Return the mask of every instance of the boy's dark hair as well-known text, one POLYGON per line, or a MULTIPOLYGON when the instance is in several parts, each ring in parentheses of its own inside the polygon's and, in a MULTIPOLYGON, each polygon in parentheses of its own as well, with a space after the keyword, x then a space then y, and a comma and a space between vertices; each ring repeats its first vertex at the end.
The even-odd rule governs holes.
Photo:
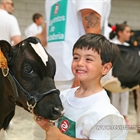
POLYGON ((106 63, 111 62, 113 66, 119 53, 119 49, 117 45, 113 43, 112 43, 108 40, 103 35, 91 33, 87 33, 89 34, 86 34, 80 37, 74 45, 73 48, 73 53, 76 48, 79 49, 87 48, 88 50, 91 49, 95 51, 99 54, 100 54, 100 56, 102 61, 102 65, 104 65, 106 63))
POLYGON ((44 17, 39 13, 35 13, 32 17, 33 22, 35 22, 35 20, 41 18, 39 17, 44 17))

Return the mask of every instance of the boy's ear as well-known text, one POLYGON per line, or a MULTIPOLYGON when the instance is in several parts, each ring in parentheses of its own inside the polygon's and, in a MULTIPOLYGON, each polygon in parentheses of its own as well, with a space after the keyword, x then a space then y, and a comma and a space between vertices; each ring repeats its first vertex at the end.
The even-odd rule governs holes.
POLYGON ((107 63, 103 65, 102 75, 105 75, 109 72, 112 67, 112 63, 110 62, 107 63))

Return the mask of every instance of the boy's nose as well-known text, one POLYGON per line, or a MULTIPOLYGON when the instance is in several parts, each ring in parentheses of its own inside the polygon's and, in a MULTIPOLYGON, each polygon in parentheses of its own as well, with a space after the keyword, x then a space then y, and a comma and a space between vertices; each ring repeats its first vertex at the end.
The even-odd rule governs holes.
POLYGON ((84 64, 84 62, 81 58, 78 62, 78 66, 83 66, 84 64))

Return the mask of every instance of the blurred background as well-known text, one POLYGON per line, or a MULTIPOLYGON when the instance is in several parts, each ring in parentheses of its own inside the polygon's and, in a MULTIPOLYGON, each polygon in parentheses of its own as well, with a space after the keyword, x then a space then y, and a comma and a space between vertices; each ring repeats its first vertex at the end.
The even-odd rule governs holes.
MULTIPOLYGON (((117 24, 122 23, 127 20, 127 24, 130 26, 132 30, 140 30, 140 4, 140 0, 112 0, 111 11, 109 19, 109 23, 113 25, 117 24)), ((43 17, 45 21, 45 0, 13 0, 15 9, 13 13, 13 15, 17 18, 20 28, 22 35, 22 39, 26 38, 25 37, 24 32, 26 27, 32 23, 32 15, 35 13, 40 13, 44 16, 43 17)), ((11 126, 11 129, 9 129, 10 140, 25 140, 32 139, 33 124, 33 116, 19 107, 17 107, 15 116, 13 119, 13 126, 11 126)), ((136 112, 134 108, 134 103, 133 94, 130 94, 129 101, 129 110, 128 117, 130 121, 133 125, 136 125, 136 112)), ((127 135, 127 140, 140 140, 140 133, 137 133, 137 130, 129 130, 128 137, 127 135)))
MULTIPOLYGON (((132 28, 130 29, 136 30, 140 30, 140 7, 139 9, 140 4, 140 0, 112 0, 111 13, 109 19, 109 23, 111 23, 113 25, 117 23, 121 23, 125 21, 127 21, 127 24, 132 28)), ((15 11, 14 9, 13 15, 15 15, 19 23, 19 24, 23 39, 25 38, 24 31, 27 26, 32 23, 32 15, 37 12, 41 13, 45 20, 45 0, 13 0, 14 4, 15 11)))

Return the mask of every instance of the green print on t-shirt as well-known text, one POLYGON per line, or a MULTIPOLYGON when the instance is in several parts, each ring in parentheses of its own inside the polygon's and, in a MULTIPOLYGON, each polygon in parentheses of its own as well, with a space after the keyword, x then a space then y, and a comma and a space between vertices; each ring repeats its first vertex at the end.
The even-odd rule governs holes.
POLYGON ((62 117, 58 120, 58 127, 62 133, 63 133, 67 135, 75 138, 76 136, 75 123, 75 122, 71 120, 64 116, 62 117))
POLYGON ((67 6, 68 0, 60 0, 51 7, 50 20, 49 28, 48 33, 48 42, 54 42, 63 41, 65 40, 65 36, 66 22, 67 6))

